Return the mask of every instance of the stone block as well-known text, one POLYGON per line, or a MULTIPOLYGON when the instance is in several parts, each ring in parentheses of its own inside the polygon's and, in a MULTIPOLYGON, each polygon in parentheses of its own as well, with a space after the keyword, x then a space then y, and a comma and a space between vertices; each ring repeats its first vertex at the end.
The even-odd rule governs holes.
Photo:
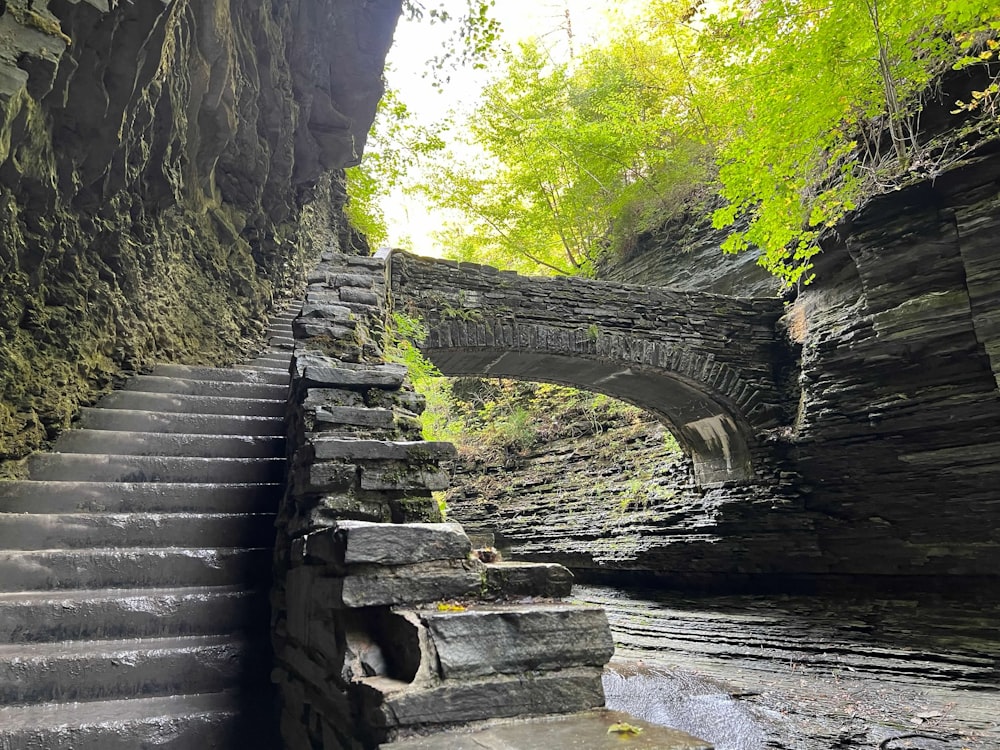
POLYGON ((337 577, 319 577, 314 581, 312 595, 315 605, 333 609, 413 604, 475 595, 482 589, 481 565, 475 561, 437 561, 394 567, 368 566, 351 570, 350 575, 337 577))
POLYGON ((328 406, 315 409, 315 422, 326 425, 334 425, 338 424, 387 429, 394 427, 394 415, 392 410, 363 407, 328 406))
POLYGON ((512 676, 497 676, 487 680, 446 683, 435 686, 411 686, 395 681, 376 677, 363 679, 361 691, 364 719, 371 727, 381 728, 386 735, 396 728, 417 725, 449 724, 511 717, 578 712, 604 705, 600 668, 576 668, 569 670, 512 676))
POLYGON ((341 287, 339 290, 340 301, 347 303, 351 303, 363 305, 376 306, 379 301, 379 297, 373 293, 356 287, 341 287))
POLYGON ((440 508, 429 492, 422 493, 408 494, 401 497, 395 497, 389 500, 389 504, 392 509, 392 519, 394 523, 440 523, 444 521, 440 508))
POLYGON ((397 388, 401 386, 407 374, 406 366, 393 364, 368 365, 349 367, 344 363, 316 352, 297 352, 294 359, 294 373, 305 387, 337 387, 361 389, 374 388, 397 388))
POLYGON ((383 523, 389 522, 392 518, 392 509, 389 503, 379 498, 369 497, 359 497, 351 493, 331 493, 322 495, 318 500, 317 510, 326 519, 336 521, 352 519, 383 523))
POLYGON ((307 302, 303 304, 298 320, 305 319, 316 318, 346 322, 351 320, 351 312, 348 307, 329 302, 307 302))
POLYGON ((302 401, 302 408, 307 411, 319 408, 328 408, 334 406, 361 407, 365 405, 364 400, 361 394, 353 390, 330 388, 311 388, 306 391, 305 397, 302 401))
POLYGON ((380 271, 384 269, 385 265, 384 259, 370 256, 357 256, 351 255, 349 256, 344 256, 344 261, 348 267, 374 269, 380 271))
POLYGON ((294 469, 293 474, 293 491, 298 495, 310 494, 347 489, 356 483, 358 475, 358 467, 353 464, 329 461, 319 461, 314 463, 307 463, 294 469))
POLYGON ((384 524, 359 521, 343 521, 328 529, 307 536, 307 552, 312 558, 336 565, 372 564, 393 566, 440 560, 466 560, 471 548, 469 540, 461 526, 454 523, 422 524, 384 524))
POLYGON ((614 653, 614 646, 604 609, 569 605, 512 605, 498 608, 476 608, 461 612, 420 611, 419 616, 427 628, 437 653, 442 677, 446 679, 461 679, 500 674, 554 670, 580 666, 603 667, 614 653))
POLYGON ((333 286, 340 287, 355 287, 369 290, 373 286, 374 280, 374 276, 370 274, 350 273, 338 273, 330 276, 330 282, 333 286))
POLYGON ((336 438, 327 438, 316 436, 311 439, 317 459, 335 459, 342 458, 354 461, 374 460, 431 461, 449 459, 457 455, 453 443, 438 441, 400 441, 356 440, 336 438))
POLYGON ((314 337, 325 337, 337 339, 353 339, 357 337, 356 324, 351 321, 343 321, 331 322, 315 319, 297 319, 293 324, 293 334, 295 339, 308 339, 314 337))
POLYGON ((493 596, 502 597, 512 597, 535 596, 557 598, 569 596, 573 585, 573 574, 561 564, 552 563, 500 562, 486 564, 486 584, 488 593, 493 596))
POLYGON ((387 464, 362 466, 360 484, 362 489, 372 491, 402 491, 425 490, 431 491, 448 489, 450 481, 448 472, 433 465, 415 465, 404 462, 394 462, 387 464))

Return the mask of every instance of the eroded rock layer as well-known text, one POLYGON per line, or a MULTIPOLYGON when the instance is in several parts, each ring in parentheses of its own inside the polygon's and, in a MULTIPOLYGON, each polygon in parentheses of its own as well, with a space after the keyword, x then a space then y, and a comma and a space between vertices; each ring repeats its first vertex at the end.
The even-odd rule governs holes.
MULTIPOLYGON (((1000 228, 1000 148, 982 147, 976 158, 936 178, 876 199, 841 227, 820 256, 817 281, 792 299, 778 328, 796 355, 797 396, 783 405, 794 417, 767 445, 784 460, 778 482, 695 490, 686 477, 672 487, 673 495, 642 507, 625 501, 629 486, 652 497, 671 491, 662 484, 662 458, 638 445, 622 447, 617 476, 601 463, 601 448, 581 441, 538 447, 522 466, 501 470, 494 467, 451 502, 454 517, 480 531, 494 531, 515 555, 559 560, 577 567, 651 572, 671 581, 696 580, 730 586, 756 576, 756 585, 844 583, 915 586, 992 585, 1000 562, 1000 406, 1000 329, 996 310, 1000 277, 996 251, 1000 228)), ((668 255, 662 243, 613 271, 619 277, 642 279, 654 267, 653 282, 686 289, 705 274, 703 253, 668 255)), ((720 272, 734 292, 759 290, 759 279, 751 276, 744 290, 727 271, 720 272)))
POLYGON ((400 8, 399 0, 356 3, 309 0, 133 0, 9 0, 0 7, 0 457, 16 457, 37 446, 68 422, 80 402, 91 400, 122 370, 139 370, 154 359, 215 364, 233 360, 276 294, 301 272, 302 258, 342 235, 333 170, 357 162, 382 89, 381 69, 400 8))

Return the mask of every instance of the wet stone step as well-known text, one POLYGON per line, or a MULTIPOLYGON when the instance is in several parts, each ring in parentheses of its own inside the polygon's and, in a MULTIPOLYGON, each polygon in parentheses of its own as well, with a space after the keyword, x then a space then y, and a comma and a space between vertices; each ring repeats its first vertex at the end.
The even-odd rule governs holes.
POLYGON ((128 379, 124 386, 124 390, 158 393, 180 394, 261 399, 286 399, 288 392, 287 385, 279 384, 193 379, 152 375, 138 375, 128 379))
POLYGON ((246 416, 260 416, 283 417, 286 411, 286 402, 282 399, 255 399, 230 397, 151 393, 135 391, 115 391, 102 398, 98 405, 102 409, 122 409, 199 414, 224 414, 246 416))
POLYGON ((243 587, 179 587, 167 588, 84 590, 0 593, 0 643, 20 643, 93 639, 112 639, 214 634, 242 631, 265 632, 268 624, 267 591, 243 587))
POLYGON ((291 356, 290 351, 284 351, 272 349, 261 353, 254 358, 248 361, 247 365, 251 367, 257 365, 274 369, 279 369, 288 372, 290 368, 291 356))
POLYGON ((84 428, 65 431, 56 441, 53 451, 63 453, 102 453, 122 455, 208 457, 221 458, 266 458, 283 457, 285 453, 285 439, 277 436, 206 435, 198 434, 99 430, 84 428))
POLYGON ((363 714, 370 726, 380 729, 390 738, 397 729, 421 725, 449 724, 525 716, 579 712, 602 706, 604 702, 600 668, 579 668, 557 671, 494 676, 485 680, 466 680, 429 686, 410 685, 382 677, 372 677, 360 679, 363 714))
POLYGON ((17 480, 0 482, 0 513, 145 512, 193 512, 216 513, 244 512, 248 513, 275 512, 284 486, 279 483, 206 483, 202 484, 48 481, 17 480))
POLYGON ((279 365, 274 363, 267 365, 260 365, 240 364, 233 367, 238 371, 251 371, 257 373, 265 373, 277 377, 281 377, 290 378, 290 359, 289 362, 283 362, 279 365))
POLYGON ((154 367, 151 374, 155 376, 171 377, 200 380, 214 380, 243 383, 257 383, 285 385, 290 381, 288 373, 279 374, 257 371, 251 369, 219 368, 162 364, 154 367))
POLYGON ((266 546, 274 542, 274 514, 133 513, 123 514, 105 513, 49 514, 0 514, 0 549, 27 550, 100 547, 245 546, 266 546))
POLYGON ((598 608, 560 604, 515 604, 511 605, 482 606, 476 605, 463 612, 440 612, 433 610, 419 610, 415 613, 425 627, 436 652, 441 675, 445 680, 475 678, 499 674, 519 674, 527 671, 556 670, 580 666, 603 667, 614 654, 614 645, 604 611, 598 608))
POLYGON ((254 669, 266 668, 267 648, 253 649, 243 640, 231 635, 167 638, 0 645, 0 704, 20 704, 50 701, 81 701, 185 693, 213 692, 238 687, 254 669))
POLYGON ((283 481, 285 462, 284 458, 209 458, 174 456, 127 456, 98 454, 42 453, 31 456, 28 462, 29 478, 41 480, 148 482, 225 482, 270 483, 283 481))
POLYGON ((192 414, 135 409, 82 408, 79 424, 83 428, 107 430, 196 434, 262 436, 283 436, 285 429, 283 416, 256 416, 209 414, 192 414))
POLYGON ((279 747, 266 701, 232 691, 227 692, 71 703, 50 703, 12 707, 0 707, 0 746, 7 750, 52 750, 59 748, 78 750, 135 750, 139 748, 162 748, 172 750, 207 750, 211 748, 230 748, 279 747))
POLYGON ((219 586, 248 584, 257 585, 269 579, 271 563, 271 548, 114 548, 77 550, 0 551, 0 590, 9 592, 80 588, 121 587, 219 586))

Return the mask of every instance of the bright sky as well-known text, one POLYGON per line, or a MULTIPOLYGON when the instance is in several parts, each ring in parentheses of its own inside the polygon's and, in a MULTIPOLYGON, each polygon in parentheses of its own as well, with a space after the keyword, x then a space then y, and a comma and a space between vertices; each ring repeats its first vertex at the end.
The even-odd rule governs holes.
MULTIPOLYGON (((420 22, 400 21, 388 59, 387 79, 390 87, 397 89, 418 123, 430 124, 441 120, 449 110, 473 107, 480 91, 497 71, 458 70, 451 73, 451 81, 442 91, 434 90, 430 76, 424 77, 429 61, 445 47, 454 26, 431 25, 427 19, 420 22)), ((600 38, 608 27, 610 15, 628 14, 630 9, 643 5, 641 0, 497 0, 492 13, 501 23, 504 45, 513 47, 519 41, 535 36, 544 42, 555 59, 564 60, 569 58, 569 39, 568 28, 572 28, 573 45, 577 50, 600 38)), ((439 226, 442 218, 430 216, 419 198, 407 196, 397 189, 385 211, 391 246, 409 248, 421 255, 437 255, 431 235, 439 226)), ((427 9, 443 6, 454 16, 460 17, 467 8, 467 0, 425 0, 427 9)))

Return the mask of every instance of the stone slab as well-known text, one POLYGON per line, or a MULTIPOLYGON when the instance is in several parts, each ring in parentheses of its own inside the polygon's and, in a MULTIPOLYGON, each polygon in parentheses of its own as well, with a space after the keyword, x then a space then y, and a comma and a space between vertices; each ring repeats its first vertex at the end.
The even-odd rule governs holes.
POLYGON ((369 427, 386 429, 394 427, 395 420, 393 411, 389 409, 341 406, 324 406, 315 409, 315 421, 324 423, 369 427))
POLYGON ((614 654, 614 645, 605 613, 599 608, 569 605, 532 605, 528 604, 485 609, 477 607, 463 612, 420 611, 419 615, 426 627, 436 650, 442 676, 447 680, 483 677, 490 675, 552 670, 580 666, 602 667, 614 654))
POLYGON ((447 489, 450 483, 450 477, 448 471, 432 466, 415 466, 401 462, 395 465, 366 466, 361 468, 360 485, 363 490, 374 491, 434 491, 447 489))
POLYGON ((439 560, 466 560, 472 546, 461 525, 453 523, 384 524, 359 521, 340 521, 333 527, 309 535, 306 544, 310 557, 329 563, 340 565, 370 564, 396 566, 439 560))
POLYGON ((308 302, 304 304, 301 311, 300 318, 315 318, 328 319, 342 321, 350 321, 352 316, 350 309, 344 306, 327 302, 308 302))
POLYGON ((449 724, 545 714, 572 713, 603 706, 604 700, 600 668, 578 668, 556 672, 495 677, 485 680, 448 683, 430 687, 416 687, 383 678, 373 677, 361 681, 365 718, 372 727, 384 727, 390 733, 394 728, 421 725, 449 724))
POLYGON ((289 592, 295 584, 308 593, 310 603, 307 610, 358 608, 376 606, 410 605, 447 599, 462 598, 477 594, 482 588, 481 565, 474 561, 437 561, 394 567, 380 567, 372 566, 354 570, 347 576, 323 575, 315 571, 318 566, 306 566, 294 569, 288 573, 289 592))
POLYGON ((438 441, 398 441, 356 440, 310 436, 309 441, 313 445, 316 458, 324 460, 343 458, 354 460, 383 460, 430 461, 448 459, 457 455, 453 443, 438 441))
POLYGON ((486 581, 488 593, 500 597, 534 596, 560 598, 570 596, 573 584, 573 575, 565 566, 555 563, 502 562, 486 564, 486 581))
POLYGON ((295 355, 294 370, 297 377, 306 387, 389 388, 397 388, 401 386, 407 374, 406 366, 393 364, 373 365, 361 367, 347 367, 345 363, 315 352, 302 352, 295 355))
POLYGON ((387 750, 537 750, 542 747, 557 750, 695 750, 712 750, 712 745, 685 732, 648 723, 624 713, 602 709, 555 717, 518 720, 484 728, 451 730, 380 745, 387 750), (624 722, 642 730, 638 735, 622 735, 608 731, 612 725, 624 722))

